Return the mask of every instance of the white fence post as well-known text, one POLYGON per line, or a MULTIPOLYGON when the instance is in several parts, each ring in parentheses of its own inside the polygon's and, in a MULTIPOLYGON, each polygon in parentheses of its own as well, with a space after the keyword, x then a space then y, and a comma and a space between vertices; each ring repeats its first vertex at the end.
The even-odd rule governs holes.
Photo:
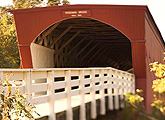
POLYGON ((48 80, 47 78, 48 82, 47 80, 48 84, 48 93, 49 101, 48 99, 49 103, 49 120, 56 120, 56 116, 54 110, 54 76, 55 74, 53 70, 49 72, 48 73, 48 80))
POLYGON ((132 93, 135 94, 135 75, 133 75, 132 80, 132 93))
POLYGON ((31 89, 32 91, 31 87, 32 89, 32 73, 30 69, 29 71, 25 72, 24 73, 25 89, 25 95, 27 95, 27 102, 29 102, 30 103, 32 98, 32 94, 31 89))
POLYGON ((113 70, 109 69, 109 73, 108 82, 108 108, 109 110, 113 110, 114 109, 113 105, 113 101, 112 90, 112 78, 113 80, 112 75, 112 71, 113 70))
POLYGON ((84 81, 84 70, 81 70, 80 73, 80 120, 86 120, 86 111, 84 97, 84 84, 85 86, 84 81))
POLYGON ((100 113, 101 115, 105 115, 106 114, 105 103, 104 89, 104 71, 102 68, 101 70, 100 73, 101 71, 100 85, 100 96, 101 94, 100 103, 100 113))
MULTIPOLYGON (((31 69, 25 70, 15 70, 17 69, 9 70, 1 70, 0 73, 0 80, 4 82, 4 74, 7 73, 12 73, 16 74, 10 78, 16 81, 23 80, 24 80, 25 86, 20 86, 21 90, 25 91, 25 95, 27 95, 27 101, 30 103, 38 102, 38 104, 47 103, 48 101, 49 107, 49 120, 56 120, 55 107, 55 103, 54 105, 55 99, 60 100, 65 99, 67 102, 66 116, 66 120, 73 120, 72 101, 72 96, 80 95, 80 120, 86 120, 85 93, 90 91, 91 103, 91 116, 92 120, 97 118, 97 114, 96 91, 99 90, 101 98, 100 99, 100 114, 103 115, 106 113, 105 98, 105 86, 108 90, 108 109, 112 110, 116 109, 118 111, 119 107, 123 107, 123 104, 120 104, 119 100, 125 97, 122 96, 130 92, 135 93, 135 76, 132 74, 115 69, 111 68, 104 68, 106 69, 102 68, 93 69, 95 68, 83 69, 61 69, 57 68, 59 69, 39 69, 35 70, 31 69), (42 79, 46 80, 44 79, 47 78, 47 83, 42 83, 36 84, 32 84, 32 80, 37 80, 42 79), (55 94, 55 89, 62 89, 65 88, 65 92, 60 92, 57 94, 55 94), (55 78, 59 78, 57 77, 61 78, 65 77, 65 81, 60 81, 55 83, 55 78), (79 80, 71 81, 72 77, 73 76, 79 76, 79 80), (47 96, 46 94, 39 95, 36 93, 40 92, 44 92, 44 94, 46 90, 48 92, 47 96), (72 90, 72 86, 78 86, 79 84, 79 89, 75 90, 72 90), (85 75, 90 75, 90 78, 86 79, 85 80, 85 75), (32 96, 32 92, 37 94, 39 96, 32 96), (85 84, 89 84, 90 81, 90 87, 85 87, 85 84), (104 76, 105 72, 109 76, 104 76), (96 73, 98 75, 99 73, 99 77, 96 77, 96 73), (55 95, 58 95, 56 99, 55 97, 55 95), (106 84, 103 82, 108 81, 106 84), (113 91, 114 89, 114 93, 113 95, 113 91), (99 85, 97 84, 100 83, 99 85), (114 95, 114 100, 113 98, 114 95)), ((0 87, 0 90, 3 90, 3 87, 0 87)))
POLYGON ((4 82, 4 73, 2 72, 0 72, 0 81, 4 82))
POLYGON ((115 109, 118 110, 119 108, 119 96, 118 91, 119 87, 118 82, 118 77, 117 79, 118 74, 116 70, 115 72, 114 81, 115 85, 114 83, 114 88, 115 102, 115 109))
MULTIPOLYGON (((119 77, 120 81, 120 90, 119 88, 120 101, 124 99, 123 90, 123 80, 124 82, 123 78, 123 74, 124 73, 120 72, 120 79, 119 77)), ((124 106, 124 104, 120 102, 120 107, 123 108, 124 106)))
POLYGON ((127 82, 128 86, 128 93, 131 93, 131 77, 129 73, 128 75, 128 82, 127 80, 128 84, 127 82))
POLYGON ((71 71, 69 70, 67 71, 66 72, 65 80, 66 82, 66 94, 67 104, 66 117, 67 117, 66 120, 72 120, 73 118, 72 108, 71 103, 71 71))
POLYGON ((96 105, 95 92, 95 70, 91 70, 91 117, 92 119, 96 119, 97 117, 96 105))
MULTIPOLYGON (((2 82, 3 84, 4 80, 4 73, 2 72, 0 72, 0 82, 2 82)), ((2 90, 2 91, 0 91, 1 93, 3 90, 3 86, 2 88, 0 85, 0 90, 2 90)))

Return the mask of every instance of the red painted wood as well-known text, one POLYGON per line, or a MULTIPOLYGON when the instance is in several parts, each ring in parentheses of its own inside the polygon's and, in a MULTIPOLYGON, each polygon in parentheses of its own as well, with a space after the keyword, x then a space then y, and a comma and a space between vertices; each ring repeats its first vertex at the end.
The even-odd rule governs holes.
MULTIPOLYGON (((131 40, 140 40, 144 39, 145 36, 144 31, 144 20, 145 6, 138 6, 140 7, 132 6, 119 6, 103 5, 97 6, 99 5, 73 5, 69 6, 63 6, 57 7, 57 6, 45 8, 24 9, 20 10, 15 10, 11 11, 14 15, 17 31, 19 42, 22 43, 26 42, 31 43, 38 35, 39 34, 51 25, 55 23, 63 20, 67 17, 63 16, 63 11, 73 11, 78 9, 79 10, 90 10, 90 13, 87 15, 91 14, 90 18, 95 19, 108 24, 112 26, 120 31, 124 34, 131 40)), ((68 16, 67 18, 71 18, 73 17, 68 16)))
POLYGON ((162 53, 164 50, 164 43, 160 33, 147 7, 148 6, 139 6, 131 5, 133 6, 121 5, 70 5, 66 6, 57 6, 41 8, 26 9, 18 10, 13 10, 11 11, 14 15, 18 38, 20 51, 22 60, 23 68, 32 68, 32 61, 29 44, 41 33, 51 25, 63 20, 75 17, 80 17, 84 16, 89 18, 94 19, 107 24, 113 27, 128 37, 131 42, 132 46, 132 57, 134 73, 136 76, 136 88, 140 88, 144 90, 145 103, 147 106, 147 110, 149 110, 150 103, 152 99, 152 89, 151 89, 153 73, 150 73, 149 68, 150 68, 148 64, 156 60, 161 61, 162 57, 163 59, 162 53), (87 14, 81 14, 83 16, 78 16, 79 14, 74 14, 74 16, 70 15, 65 15, 64 12, 66 11, 88 11, 87 14))
POLYGON ((21 52, 20 51, 21 57, 21 63, 23 68, 33 68, 32 61, 31 53, 30 48, 30 46, 19 46, 19 48, 21 52))

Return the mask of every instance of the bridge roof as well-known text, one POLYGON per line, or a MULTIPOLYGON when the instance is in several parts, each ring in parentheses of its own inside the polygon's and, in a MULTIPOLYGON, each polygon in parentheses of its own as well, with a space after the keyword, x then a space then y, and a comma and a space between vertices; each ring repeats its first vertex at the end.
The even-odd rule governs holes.
MULTIPOLYGON (((49 28, 56 23, 72 18, 87 18, 102 22, 110 26, 120 32, 131 41, 132 52, 133 62, 135 69, 137 68, 139 72, 139 76, 145 76, 145 72, 141 72, 141 68, 139 65, 135 65, 138 61, 140 65, 140 62, 137 60, 143 58, 137 58, 147 51, 145 49, 146 46, 140 46, 140 43, 146 43, 146 41, 150 41, 158 48, 161 47, 162 51, 164 51, 164 43, 163 39, 147 6, 139 5, 66 5, 62 6, 56 6, 36 8, 13 10, 9 11, 14 14, 14 17, 17 31, 18 43, 20 49, 23 62, 25 67, 32 67, 32 63, 28 62, 31 61, 30 45, 41 33, 49 28), (157 43, 153 42, 157 41, 157 43)), ((154 52, 154 47, 150 47, 151 45, 146 48, 154 52)), ((141 66, 145 66, 144 60, 141 62, 141 66)), ((143 57, 145 59, 145 53, 143 57)))
MULTIPOLYGON (((120 19, 125 20, 123 21, 129 20, 125 18, 129 17, 130 20, 135 18, 133 14, 137 14, 135 15, 140 17, 140 13, 138 12, 142 11, 149 16, 150 20, 152 23, 157 32, 157 33, 161 39, 163 44, 164 44, 164 41, 160 32, 149 10, 147 6, 145 5, 108 5, 84 4, 77 4, 75 5, 67 5, 59 6, 41 7, 33 8, 21 9, 11 10, 10 12, 14 14, 16 23, 16 26, 19 26, 20 23, 17 23, 20 21, 17 19, 21 19, 21 21, 27 21, 28 23, 28 19, 29 19, 34 15, 43 21, 48 20, 49 22, 48 16, 44 13, 47 11, 47 13, 46 14, 52 14, 52 16, 54 15, 59 18, 60 15, 60 17, 59 21, 63 19, 65 19, 73 16, 70 16, 64 15, 64 11, 68 11, 83 10, 89 10, 90 14, 86 15, 80 17, 91 17, 95 18, 93 14, 96 13, 96 19, 98 18, 98 20, 105 22, 105 21, 101 19, 105 19, 106 18, 99 19, 98 16, 100 16, 100 14, 104 17, 108 15, 108 11, 107 13, 106 11, 109 9, 111 9, 112 13, 114 12, 114 14, 120 14, 120 19), (131 13, 132 10, 132 14, 129 16, 127 14, 131 13), (115 10, 119 10, 120 11, 115 11, 115 10), (49 11, 53 11, 52 12, 48 12, 49 11), (42 17, 39 16, 42 15, 42 17), (56 13, 51 13, 54 12, 56 13), (105 10, 106 8, 107 10, 105 10), (28 17, 30 18, 27 18, 28 17)), ((135 39, 144 38, 144 32, 140 31, 138 31, 139 35, 137 35, 137 31, 135 35, 140 37, 138 38, 136 38, 132 35, 127 35, 128 31, 131 32, 128 34, 133 34, 131 30, 127 30, 127 32, 121 31, 120 28, 118 30, 124 33, 127 37, 131 39, 135 39)), ((140 26, 134 25, 130 23, 129 24, 135 28, 132 29, 140 29, 140 26)), ((27 25, 33 26, 33 24, 31 23, 27 25)), ((18 32, 18 39, 20 34, 19 32, 18 32)), ((139 20, 140 24, 144 24, 140 21, 139 20)), ((17 32, 18 30, 19 31, 19 27, 17 27, 17 32)), ((110 15, 108 16, 113 17, 113 14, 112 16, 110 15)), ((112 18, 115 20, 116 20, 116 18, 112 18)), ((75 16, 73 17, 77 17, 79 16, 75 16)), ((135 19, 135 21, 133 20, 135 23, 136 21, 135 19)), ((119 27, 113 26, 115 27, 117 28, 119 27)), ((112 27, 113 25, 111 23, 112 27)), ((24 31, 20 32, 23 33, 23 32, 24 31)), ((144 15, 143 17, 145 17, 144 15)))
MULTIPOLYGON (((100 29, 101 28, 104 33, 103 40, 110 42, 115 41, 114 37, 110 31, 114 30, 113 31, 114 35, 119 38, 119 32, 122 38, 122 39, 110 46, 110 45, 106 48, 107 56, 104 54, 98 59, 103 63, 107 62, 107 66, 108 64, 107 59, 114 58, 112 54, 113 53, 118 55, 118 60, 123 62, 122 58, 129 58, 132 60, 125 60, 133 65, 133 71, 136 77, 136 88, 143 89, 147 105, 148 110, 152 99, 152 89, 150 88, 152 85, 152 79, 150 69, 149 63, 156 61, 163 62, 163 53, 165 50, 164 41, 158 28, 147 6, 135 5, 66 5, 64 6, 57 6, 37 8, 26 9, 14 10, 9 11, 14 14, 14 17, 16 26, 18 41, 22 62, 24 68, 33 68, 30 45, 39 37, 42 37, 42 33, 49 31, 54 27, 59 27, 60 29, 54 29, 58 32, 64 35, 66 32, 66 30, 70 31, 70 36, 65 35, 65 43, 69 41, 71 36, 74 37, 80 33, 75 33, 74 29, 70 30, 71 26, 76 24, 74 20, 80 24, 76 26, 86 27, 86 31, 88 26, 90 26, 91 32, 96 32, 95 26, 100 29), (129 47, 126 52, 120 49, 120 52, 113 51, 114 45, 116 49, 126 48, 121 44, 121 40, 126 41, 130 43, 124 46, 129 47), (85 18, 85 24, 79 22, 79 20, 71 19, 73 18, 80 19, 85 18), (107 31, 105 30, 108 26, 109 28, 107 31), (111 38, 106 40, 107 36, 111 38), (92 22, 92 26, 88 24, 92 22), (99 27, 104 24, 104 27, 99 27), (58 23, 61 22, 59 26, 58 23), (123 40, 123 36, 125 37, 123 40)), ((79 47, 80 49, 75 51, 74 55, 78 54, 81 49, 83 47, 79 47)), ((98 44, 93 52, 98 52, 98 44)), ((92 55, 88 54, 88 61, 91 56, 92 55)), ((92 49, 90 45, 89 48, 86 52, 92 49)), ((85 46, 88 44, 81 44, 81 46, 85 46)), ((97 38, 95 33, 94 39, 98 39, 97 38)), ((53 61, 58 61, 58 57, 53 61)), ((55 53, 57 57, 60 54, 55 53)), ((121 66, 127 62, 121 63, 121 66)), ((89 44, 91 42, 88 37, 89 44)), ((74 47, 73 43, 70 47, 74 47)), ((70 59, 70 54, 69 56, 67 60, 70 59)), ((55 39, 51 39, 52 42, 55 39)), ((37 62, 41 60, 39 58, 37 62)), ((44 39, 42 42, 45 43, 44 39)), ((102 47, 105 48, 104 44, 102 47)), ((99 54, 104 51, 99 52, 99 54)), ((77 65, 76 60, 75 64, 77 65)), ((61 36, 61 34, 60 35, 59 40, 61 36)), ((44 55, 48 55, 47 53, 44 55)))

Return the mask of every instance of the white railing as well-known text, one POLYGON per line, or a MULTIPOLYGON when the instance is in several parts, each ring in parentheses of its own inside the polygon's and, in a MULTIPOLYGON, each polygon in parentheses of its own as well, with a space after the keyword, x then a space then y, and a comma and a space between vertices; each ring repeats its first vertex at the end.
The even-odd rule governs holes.
MULTIPOLYGON (((94 119, 97 117, 96 106, 96 95, 100 94, 100 114, 103 115, 106 113, 105 100, 105 96, 108 96, 108 108, 111 110, 115 109, 119 109, 119 107, 123 107, 123 105, 119 104, 119 100, 123 98, 125 93, 135 92, 135 77, 133 74, 123 71, 108 67, 106 68, 55 68, 49 69, 51 68, 45 69, 0 69, 0 77, 3 82, 6 74, 12 74, 9 80, 14 80, 23 83, 20 87, 20 92, 23 94, 29 94, 27 100, 32 103, 42 104, 47 102, 49 105, 49 120, 55 120, 56 116, 55 112, 54 103, 58 100, 64 99, 65 98, 67 106, 66 107, 66 120, 73 120, 72 105, 72 97, 79 95, 80 99, 80 120, 86 120, 85 97, 86 95, 90 95, 91 107, 91 118, 94 119), (114 97, 114 103, 113 100, 113 95, 114 97), (104 91, 107 89, 107 92, 104 91)), ((12 90, 14 93, 14 86, 12 90)))

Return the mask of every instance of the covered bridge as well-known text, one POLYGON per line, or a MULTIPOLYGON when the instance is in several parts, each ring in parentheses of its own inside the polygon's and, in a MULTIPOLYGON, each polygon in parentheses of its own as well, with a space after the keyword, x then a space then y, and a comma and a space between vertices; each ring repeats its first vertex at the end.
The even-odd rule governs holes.
POLYGON ((21 62, 23 68, 68 68, 101 67, 112 67, 127 71, 131 69, 135 75, 136 79, 136 88, 143 89, 144 93, 145 101, 148 111, 152 98, 152 91, 151 86, 154 78, 153 73, 150 73, 150 68, 149 63, 156 61, 162 62, 164 49, 164 41, 159 31, 147 6, 123 5, 67 5, 65 6, 57 6, 37 8, 28 9, 12 10, 11 13, 13 12, 17 31, 18 45, 20 50, 21 62))

